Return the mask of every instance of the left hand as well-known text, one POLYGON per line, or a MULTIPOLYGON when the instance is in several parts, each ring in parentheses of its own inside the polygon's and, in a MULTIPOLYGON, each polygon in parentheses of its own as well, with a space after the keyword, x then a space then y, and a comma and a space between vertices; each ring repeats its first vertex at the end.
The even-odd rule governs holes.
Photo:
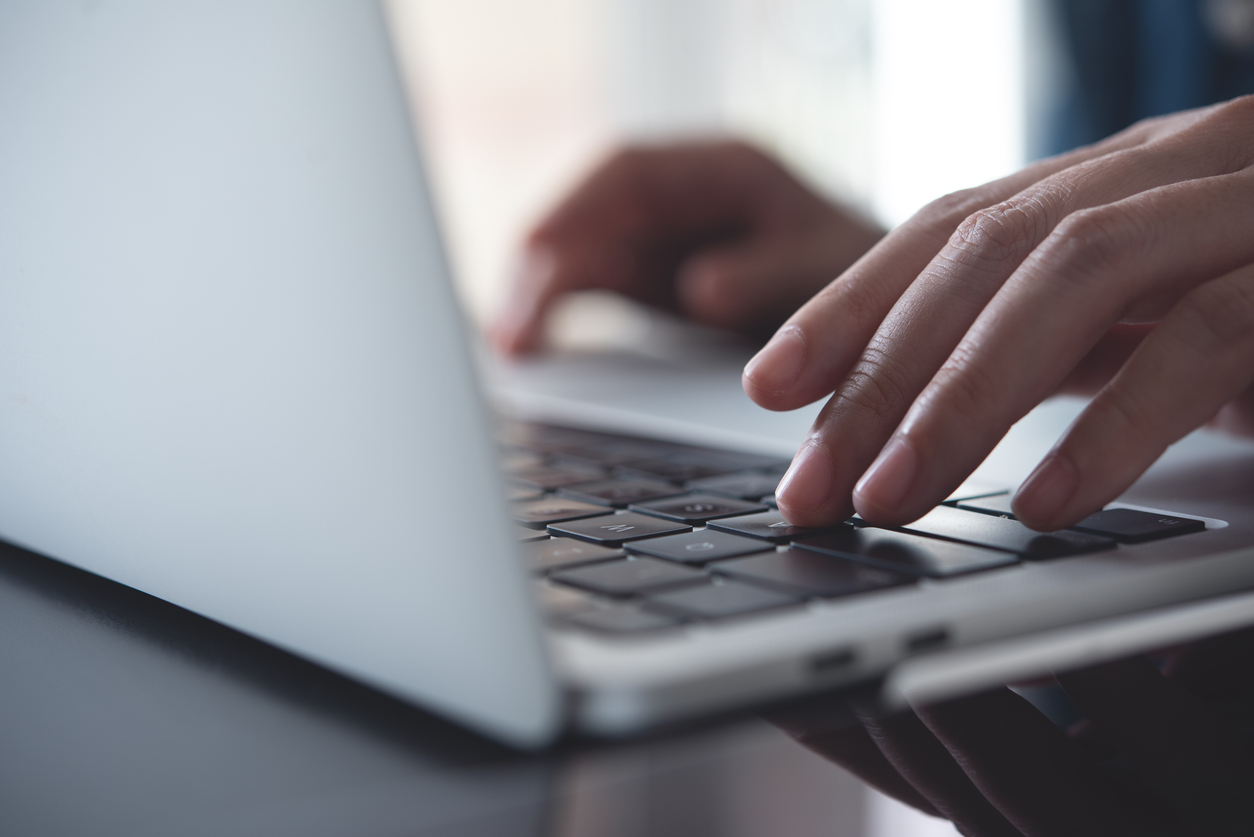
POLYGON ((1054 530, 1073 524, 1121 494, 1171 443, 1210 420, 1240 431, 1249 431, 1254 377, 1254 96, 1144 122, 1101 143, 1039 163, 1011 177, 939 200, 899 227, 789 319, 745 370, 745 389, 761 406, 792 410, 834 391, 778 491, 781 510, 797 525, 823 525, 857 512, 871 523, 900 524, 917 518, 941 501, 983 460, 1008 429, 1040 401, 1063 388, 1101 390, 1021 488, 1014 502, 1015 515, 1036 530, 1054 530))

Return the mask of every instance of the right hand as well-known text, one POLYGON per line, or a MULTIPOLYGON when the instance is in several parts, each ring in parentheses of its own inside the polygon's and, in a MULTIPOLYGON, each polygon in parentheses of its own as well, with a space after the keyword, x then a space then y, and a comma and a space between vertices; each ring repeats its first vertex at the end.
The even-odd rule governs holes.
POLYGON ((593 289, 612 290, 650 305, 675 310, 701 323, 765 337, 797 308, 865 253, 884 233, 873 224, 820 198, 790 175, 779 163, 743 142, 725 141, 626 149, 615 154, 596 169, 531 231, 525 242, 521 267, 508 303, 492 328, 492 341, 504 355, 522 355, 541 347, 545 313, 564 292, 593 289))

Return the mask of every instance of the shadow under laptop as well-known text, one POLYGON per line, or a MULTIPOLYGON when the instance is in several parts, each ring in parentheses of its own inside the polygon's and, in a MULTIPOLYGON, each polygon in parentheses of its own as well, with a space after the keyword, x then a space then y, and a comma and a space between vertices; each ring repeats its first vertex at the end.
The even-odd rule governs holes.
POLYGON ((380 692, 152 596, 11 545, 0 543, 0 740, 0 807, 6 828, 25 835, 87 833, 100 835, 221 834, 622 835, 865 835, 866 791, 860 782, 819 760, 748 712, 708 719, 623 743, 564 740, 545 754, 520 754, 380 692))

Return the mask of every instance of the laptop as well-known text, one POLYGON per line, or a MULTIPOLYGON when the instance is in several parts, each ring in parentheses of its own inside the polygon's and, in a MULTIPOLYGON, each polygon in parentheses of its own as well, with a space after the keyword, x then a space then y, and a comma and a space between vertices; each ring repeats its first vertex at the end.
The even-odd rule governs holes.
POLYGON ((424 172, 381 11, 374 3, 265 0, 258 2, 7 3, 0 7, 0 505, 1 538, 175 603, 520 747, 544 746, 566 729, 619 737, 687 718, 879 679, 911 662, 1237 592, 1254 585, 1254 518, 1248 482, 1254 447, 1200 436, 1158 465, 1125 497, 1075 531, 1036 536, 1010 517, 1005 485, 970 484, 916 524, 892 531, 851 522, 820 531, 793 529, 772 507, 774 485, 788 461, 777 446, 725 444, 726 433, 670 435, 547 414, 501 422, 488 407, 451 285, 424 172))

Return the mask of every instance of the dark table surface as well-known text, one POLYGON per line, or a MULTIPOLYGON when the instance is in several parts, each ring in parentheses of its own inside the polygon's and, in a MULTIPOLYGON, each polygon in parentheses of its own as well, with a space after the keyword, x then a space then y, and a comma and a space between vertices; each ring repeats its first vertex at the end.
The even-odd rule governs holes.
POLYGON ((556 753, 523 756, 249 637, 132 589, 0 543, 0 834, 7 835, 326 835, 588 835, 685 834, 862 835, 868 791, 852 777, 822 762, 762 723, 743 720, 618 748, 568 747, 556 753))

